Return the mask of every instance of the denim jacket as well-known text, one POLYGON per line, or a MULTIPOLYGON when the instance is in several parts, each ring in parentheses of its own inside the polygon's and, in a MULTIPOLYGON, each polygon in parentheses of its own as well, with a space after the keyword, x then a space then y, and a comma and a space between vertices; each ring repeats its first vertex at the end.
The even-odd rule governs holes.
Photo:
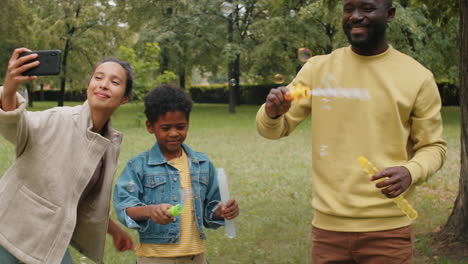
MULTIPOLYGON (((181 188, 179 172, 165 159, 157 143, 150 150, 142 153, 130 159, 122 173, 119 177, 115 186, 113 202, 118 218, 125 226, 139 230, 140 242, 145 243, 159 244, 175 243, 179 242, 180 226, 180 216, 176 217, 176 221, 166 225, 160 225, 150 219, 141 221, 135 221, 126 214, 126 209, 130 207, 161 204, 166 203, 175 205, 181 202, 180 193, 181 188)), ((213 220, 213 216, 218 204, 221 200, 214 166, 205 154, 191 150, 187 145, 183 144, 182 146, 188 157, 193 197, 193 204, 196 223, 202 239, 207 239, 202 226, 215 229, 224 224, 224 220, 213 220)))

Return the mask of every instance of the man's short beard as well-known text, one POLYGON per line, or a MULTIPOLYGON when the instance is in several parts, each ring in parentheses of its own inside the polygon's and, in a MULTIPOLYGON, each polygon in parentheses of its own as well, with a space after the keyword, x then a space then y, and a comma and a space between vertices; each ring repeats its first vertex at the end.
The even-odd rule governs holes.
POLYGON ((372 28, 370 26, 368 33, 368 37, 365 39, 357 40, 353 40, 351 36, 351 30, 347 25, 343 25, 343 29, 347 37, 349 43, 354 47, 365 50, 375 48, 384 38, 385 40, 386 29, 387 27, 386 23, 375 23, 372 28))

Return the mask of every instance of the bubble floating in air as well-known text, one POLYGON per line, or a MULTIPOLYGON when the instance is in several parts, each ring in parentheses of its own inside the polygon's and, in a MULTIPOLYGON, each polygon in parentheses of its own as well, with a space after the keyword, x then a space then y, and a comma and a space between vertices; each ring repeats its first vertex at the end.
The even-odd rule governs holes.
POLYGON ((298 51, 298 58, 300 61, 305 63, 309 59, 313 56, 313 54, 311 50, 306 48, 299 48, 298 51))
POLYGON ((285 79, 284 81, 284 76, 281 74, 275 74, 274 77, 274 82, 278 84, 280 84, 284 83, 285 79))

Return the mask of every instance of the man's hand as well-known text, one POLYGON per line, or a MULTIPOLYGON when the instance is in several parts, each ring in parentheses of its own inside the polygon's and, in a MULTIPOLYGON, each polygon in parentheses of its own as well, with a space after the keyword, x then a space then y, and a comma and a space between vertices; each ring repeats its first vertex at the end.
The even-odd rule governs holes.
POLYGON ((289 92, 289 91, 286 87, 283 86, 276 88, 270 90, 269 94, 267 95, 265 107, 266 114, 271 118, 277 118, 277 117, 282 115, 288 111, 291 106, 291 98, 290 100, 286 99, 285 95, 290 93, 289 92))
POLYGON ((389 178, 375 184, 377 188, 384 188, 380 191, 389 198, 394 198, 398 196, 408 189, 412 182, 412 178, 410 173, 407 168, 402 166, 392 167, 387 168, 372 176, 371 179, 373 181, 388 177, 389 178))

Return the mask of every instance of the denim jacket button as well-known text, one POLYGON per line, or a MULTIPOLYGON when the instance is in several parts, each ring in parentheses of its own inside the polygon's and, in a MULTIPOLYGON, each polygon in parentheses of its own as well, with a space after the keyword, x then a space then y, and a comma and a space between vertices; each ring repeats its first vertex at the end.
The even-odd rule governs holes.
POLYGON ((177 178, 173 178, 174 182, 178 181, 177 180, 177 178))

